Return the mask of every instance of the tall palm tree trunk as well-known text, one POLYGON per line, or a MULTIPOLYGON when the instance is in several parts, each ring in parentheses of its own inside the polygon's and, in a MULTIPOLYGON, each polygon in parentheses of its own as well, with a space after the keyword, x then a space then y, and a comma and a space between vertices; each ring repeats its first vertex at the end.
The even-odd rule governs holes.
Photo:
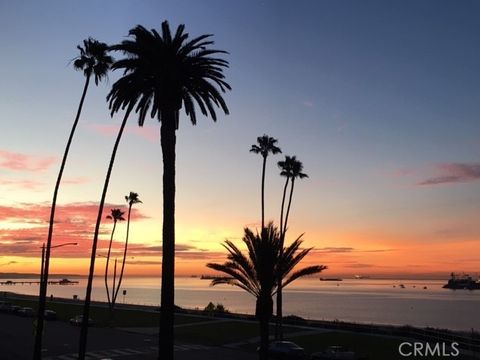
POLYGON ((162 272, 161 295, 160 323, 159 328, 159 359, 166 360, 173 360, 174 356, 174 335, 173 331, 174 319, 174 283, 175 241, 175 170, 176 120, 178 115, 178 111, 173 110, 169 111, 162 111, 161 118, 161 145, 162 149, 164 170, 163 177, 163 229, 162 252, 162 272))
MULTIPOLYGON (((277 288, 276 309, 277 312, 276 315, 277 324, 276 329, 276 336, 278 340, 283 340, 283 295, 282 278, 280 274, 279 275, 277 288)), ((280 254, 280 258, 283 258, 284 243, 290 209, 293 194, 294 182, 295 178, 292 178, 291 183, 291 188, 287 210, 285 218, 285 223, 282 228, 283 221, 282 223, 284 204, 286 196, 286 192, 289 179, 288 176, 284 188, 282 201, 281 218, 280 237, 281 241, 280 254)))
MULTIPOLYGON (((282 275, 279 273, 277 280, 277 285, 276 308, 276 315, 275 338, 278 339, 283 339, 282 323, 283 323, 282 319, 283 315, 282 306, 283 302, 282 287, 281 285, 282 281, 282 275)), ((289 180, 287 176, 283 191, 282 203, 281 203, 280 226, 280 238, 281 242, 280 251, 280 260, 283 256, 284 241, 283 228, 283 222, 284 208, 287 188, 289 180)))
POLYGON ((104 205, 110 179, 118 147, 130 112, 133 108, 130 105, 126 112, 118 133, 113 149, 109 165, 106 176, 101 198, 95 227, 95 231, 92 245, 92 249, 87 287, 83 315, 79 344, 79 360, 84 360, 86 351, 88 331, 88 323, 90 308, 91 296, 95 263, 98 238, 104 205))
MULTIPOLYGON (((283 194, 281 206, 280 223, 280 236, 282 236, 283 232, 283 223, 284 207, 286 195, 286 193, 289 181, 290 178, 288 177, 287 176, 283 191, 283 194)), ((282 244, 283 246, 283 241, 282 244)))
POLYGON ((75 119, 71 129, 57 178, 54 190, 50 215, 48 235, 46 247, 44 268, 42 269, 43 273, 43 277, 40 286, 39 302, 38 306, 37 321, 37 325, 35 337, 34 352, 33 359, 37 360, 41 358, 41 352, 44 321, 44 315, 46 304, 46 299, 49 271, 49 267, 51 247, 54 223, 56 204, 58 193, 66 162, 75 131, 78 123, 89 85, 90 80, 90 76, 87 76, 75 119))
POLYGON ((261 194, 261 198, 262 218, 261 222, 262 228, 262 232, 264 227, 265 212, 264 195, 265 182, 266 162, 267 157, 265 156, 263 156, 262 176, 261 194))
POLYGON ((121 284, 123 277, 124 270, 126 259, 128 246, 129 234, 129 229, 131 213, 132 205, 131 203, 129 206, 127 225, 126 239, 125 243, 124 250, 122 265, 120 273, 119 278, 118 284, 114 295, 112 293, 112 310, 115 305, 119 290, 120 290, 121 284))
POLYGON ((293 195, 294 188, 295 178, 292 178, 291 181, 291 186, 290 191, 289 200, 286 213, 284 227, 282 233, 284 238, 287 229, 289 213, 290 213, 290 209, 293 195))
MULTIPOLYGON (((110 312, 112 312, 112 303, 110 299, 108 283, 108 275, 109 263, 113 238, 116 226, 116 220, 114 220, 113 228, 112 230, 111 237, 107 254, 105 270, 104 279, 107 297, 108 304, 110 312)), ((113 291, 112 293, 112 299, 113 297, 113 291)))

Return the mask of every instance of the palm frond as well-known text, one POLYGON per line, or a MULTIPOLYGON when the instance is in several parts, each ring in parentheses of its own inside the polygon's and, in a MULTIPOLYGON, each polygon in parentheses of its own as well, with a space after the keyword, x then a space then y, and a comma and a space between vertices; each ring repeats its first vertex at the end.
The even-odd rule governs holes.
POLYGON ((114 60, 112 56, 106 55, 109 50, 109 46, 92 38, 88 38, 83 41, 83 47, 77 45, 80 55, 74 59, 73 64, 74 69, 77 70, 83 71, 85 76, 89 78, 93 73, 96 86, 102 79, 107 78, 108 72, 114 60))
POLYGON ((129 31, 129 39, 123 41, 119 44, 113 45, 109 49, 123 52, 126 57, 115 62, 112 66, 112 70, 120 70, 124 71, 124 76, 114 83, 110 92, 107 97, 112 115, 135 97, 136 111, 139 115, 139 125, 142 126, 147 114, 162 121, 162 111, 167 110, 177 113, 182 107, 193 124, 197 123, 195 104, 199 107, 203 115, 210 116, 214 121, 218 118, 214 108, 219 107, 226 115, 230 112, 221 94, 232 88, 224 80, 223 71, 229 66, 227 61, 216 56, 226 53, 224 51, 206 48, 214 42, 207 40, 212 35, 205 35, 189 40, 189 35, 184 30, 184 25, 178 25, 173 37, 168 22, 164 21, 161 25, 161 33, 154 29, 150 31, 139 25, 129 31))
POLYGON ((252 145, 250 151, 256 153, 260 153, 263 157, 267 157, 269 153, 275 154, 280 153, 281 153, 281 149, 275 145, 278 141, 278 140, 265 134, 263 136, 259 137, 257 137, 257 144, 252 145))
POLYGON ((292 282, 301 277, 302 277, 319 273, 324 270, 328 268, 327 267, 323 265, 317 265, 313 266, 310 266, 297 271, 293 273, 289 277, 282 285, 282 287, 285 287, 292 282))

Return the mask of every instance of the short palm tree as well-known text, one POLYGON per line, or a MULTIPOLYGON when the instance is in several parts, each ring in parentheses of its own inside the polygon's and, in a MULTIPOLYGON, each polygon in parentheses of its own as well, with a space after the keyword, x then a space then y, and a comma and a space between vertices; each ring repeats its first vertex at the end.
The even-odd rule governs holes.
POLYGON ((278 231, 270 222, 267 227, 262 228, 261 235, 255 234, 248 228, 244 229, 243 241, 247 248, 247 254, 245 254, 234 244, 230 241, 226 240, 224 246, 228 252, 227 261, 223 264, 208 263, 207 267, 217 271, 225 273, 229 277, 216 277, 210 285, 227 284, 239 287, 256 297, 256 306, 255 315, 259 322, 261 343, 260 348, 260 359, 267 359, 267 355, 269 336, 269 324, 273 311, 273 302, 272 298, 277 286, 277 275, 280 259, 280 239, 278 231))
POLYGON ((176 133, 179 123, 179 113, 183 106, 192 123, 196 125, 196 105, 204 116, 210 115, 216 122, 215 107, 219 107, 228 115, 228 109, 221 93, 231 88, 224 80, 223 70, 228 67, 228 62, 216 56, 227 52, 208 48, 214 43, 209 39, 212 35, 203 35, 190 40, 188 34, 184 32, 184 25, 180 25, 172 36, 168 22, 164 20, 158 33, 154 28, 150 31, 139 25, 129 31, 130 38, 111 48, 122 52, 127 56, 116 62, 112 68, 122 70, 124 74, 113 86, 108 96, 111 112, 114 113, 121 109, 127 108, 127 113, 134 108, 139 115, 138 124, 143 126, 147 114, 161 122, 161 143, 163 158, 163 208, 162 277, 159 348, 162 359, 173 360, 174 273, 175 245, 175 177, 176 133))
POLYGON ((261 225, 263 230, 265 220, 265 206, 264 202, 265 196, 264 197, 265 181, 266 161, 269 154, 270 153, 274 154, 281 153, 281 149, 275 145, 279 141, 274 138, 264 134, 263 136, 257 138, 257 144, 252 145, 250 151, 257 154, 261 154, 263 160, 262 171, 261 194, 261 208, 262 212, 261 219, 261 225))
POLYGON ((38 310, 37 329, 35 338, 34 353, 34 359, 41 359, 41 353, 42 340, 45 306, 45 299, 47 291, 49 268, 50 256, 54 222, 57 197, 70 147, 76 130, 90 82, 91 77, 94 76, 95 85, 98 85, 101 80, 107 77, 108 71, 114 59, 107 54, 108 46, 104 43, 100 42, 92 38, 89 38, 83 41, 83 47, 77 46, 80 53, 78 57, 74 59, 73 64, 75 70, 83 71, 85 78, 85 82, 79 105, 77 111, 64 152, 62 160, 55 185, 50 215, 44 267, 43 272, 44 276, 40 289, 40 294, 38 310))
POLYGON ((135 204, 142 203, 139 197, 138 193, 130 192, 128 196, 125 196, 125 199, 128 205, 128 216, 127 225, 126 238, 124 247, 124 251, 122 263, 118 284, 113 297, 113 305, 115 304, 122 282, 127 254, 129 235, 130 223, 132 206, 135 204))
POLYGON ((212 281, 211 285, 227 284, 239 287, 256 297, 256 316, 259 321, 261 342, 260 351, 260 359, 267 359, 269 332, 268 324, 273 312, 273 296, 278 289, 279 279, 281 279, 281 286, 284 287, 301 277, 318 273, 327 268, 322 265, 309 266, 299 270, 294 269, 306 255, 310 252, 313 248, 300 249, 302 242, 302 236, 298 237, 294 242, 282 251, 280 235, 273 223, 269 223, 263 230, 261 235, 254 233, 246 227, 243 241, 247 248, 247 255, 243 254, 231 241, 227 240, 224 246, 228 250, 227 261, 223 264, 208 263, 207 267, 228 275, 227 277, 219 276, 212 281))
MULTIPOLYGON (((285 237, 292 198, 293 197, 294 183, 296 178, 302 179, 309 176, 301 172, 303 169, 303 164, 295 158, 297 156, 285 156, 285 160, 278 162, 278 165, 281 170, 280 175, 286 178, 283 193, 281 206, 280 225, 280 235, 282 247, 282 253, 284 248, 285 237), (289 201, 285 218, 283 217, 286 192, 290 180, 291 184, 289 201)), ((282 285, 280 285, 277 292, 276 307, 276 318, 277 322, 276 333, 276 337, 283 340, 283 329, 282 325, 283 315, 283 296, 282 285)), ((280 278, 279 283, 281 284, 280 278)))
MULTIPOLYGON (((112 299, 110 299, 109 289, 108 282, 109 264, 112 244, 117 222, 119 221, 123 221, 126 219, 122 216, 126 213, 117 208, 113 208, 115 209, 111 209, 111 214, 107 216, 107 219, 113 220, 113 226, 110 239, 106 260, 104 279, 106 289, 107 297, 110 313, 110 317, 112 316, 113 310, 114 305, 113 296, 115 289, 115 285, 113 286, 112 291, 112 299)), ((115 284, 115 276, 112 283, 115 284)))

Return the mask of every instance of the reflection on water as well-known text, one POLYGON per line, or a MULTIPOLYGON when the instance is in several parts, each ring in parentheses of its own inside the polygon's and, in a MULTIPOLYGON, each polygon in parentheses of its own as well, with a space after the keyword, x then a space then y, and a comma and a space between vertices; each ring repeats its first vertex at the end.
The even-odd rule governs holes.
MULTIPOLYGON (((312 319, 342 320, 347 321, 422 326, 468 330, 480 327, 480 314, 477 310, 480 299, 480 291, 453 290, 441 289, 445 281, 433 280, 379 280, 369 279, 320 282, 317 278, 300 279, 284 291, 284 315, 292 314, 312 319)), ((177 305, 188 308, 204 308, 210 301, 224 304, 230 311, 254 314, 255 299, 242 290, 225 285, 210 287, 210 281, 197 278, 177 278, 175 288, 177 305)), ((153 305, 158 305, 160 300, 160 279, 148 277, 124 278, 122 286, 128 292, 125 297, 120 295, 118 301, 122 302, 153 305)), ((52 294, 56 297, 72 298, 76 294, 81 300, 85 295, 86 279, 81 278, 78 285, 61 286, 57 285, 49 286, 48 295, 52 294)), ((38 285, 20 285, 10 286, 2 285, 0 290, 34 295, 38 295, 38 285)), ((94 300, 107 301, 102 278, 98 277, 94 281, 92 297, 94 300)))

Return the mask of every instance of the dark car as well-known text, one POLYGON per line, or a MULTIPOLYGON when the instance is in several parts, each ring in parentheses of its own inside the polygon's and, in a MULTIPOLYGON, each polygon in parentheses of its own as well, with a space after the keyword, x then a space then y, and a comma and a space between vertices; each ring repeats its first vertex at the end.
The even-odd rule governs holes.
POLYGON ((18 312, 21 308, 21 307, 16 305, 12 305, 12 307, 11 305, 8 311, 13 314, 17 314, 18 312))
MULTIPOLYGON (((83 315, 78 315, 68 321, 71 323, 69 324, 76 326, 81 326, 83 321, 83 315)), ((90 326, 94 325, 94 321, 90 318, 88 320, 88 325, 90 326)))
POLYGON ((35 316, 35 312, 34 312, 33 308, 29 307, 23 307, 18 310, 17 314, 23 317, 33 317, 35 316))
POLYGON ((342 346, 330 346, 325 349, 325 351, 314 353, 311 356, 311 360, 355 360, 360 359, 354 352, 349 350, 342 346))
POLYGON ((3 301, 0 301, 0 311, 3 312, 10 312, 10 310, 13 305, 12 303, 3 301))
POLYGON ((288 341, 274 341, 269 344, 268 355, 269 359, 287 360, 292 359, 304 359, 306 358, 304 349, 292 342, 288 341))
POLYGON ((44 314, 44 318, 47 320, 56 320, 57 318, 57 313, 55 311, 51 310, 45 310, 44 314))

